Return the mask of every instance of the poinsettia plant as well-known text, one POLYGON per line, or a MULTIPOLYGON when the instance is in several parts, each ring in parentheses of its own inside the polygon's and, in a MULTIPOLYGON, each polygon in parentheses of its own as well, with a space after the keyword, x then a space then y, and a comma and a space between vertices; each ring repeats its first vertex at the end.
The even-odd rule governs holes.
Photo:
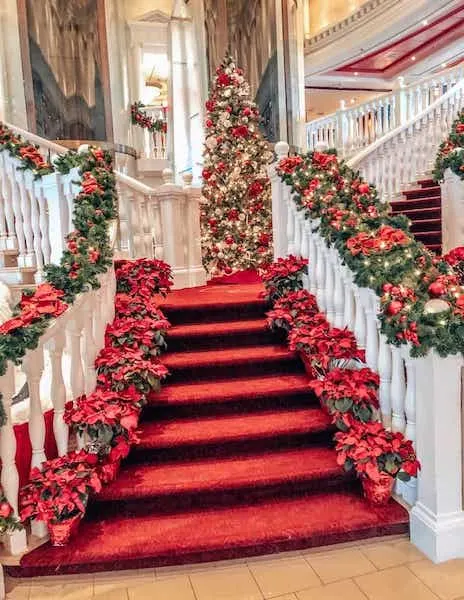
POLYGON ((376 420, 379 406, 378 397, 379 376, 369 368, 355 369, 347 369, 335 368, 327 373, 322 379, 316 379, 309 382, 309 386, 315 393, 333 418, 335 423, 339 429, 346 430, 351 424, 350 416, 359 421, 365 423, 376 420))
POLYGON ((451 266, 459 279, 459 283, 462 287, 464 284, 464 246, 460 246, 451 250, 446 254, 442 258, 445 262, 451 266))
POLYGON ((120 260, 115 262, 115 266, 117 282, 117 292, 121 292, 129 294, 136 294, 141 297, 146 298, 151 298, 158 294, 164 297, 170 290, 173 284, 171 267, 163 261, 155 259, 150 259, 143 258, 135 260, 120 260))
POLYGON ((266 291, 266 297, 269 301, 274 302, 289 292, 301 290, 303 287, 303 274, 307 273, 308 260, 301 257, 297 257, 292 254, 285 258, 279 258, 275 261, 260 271, 266 291))
POLYGON ((148 358, 152 356, 157 356, 166 345, 165 336, 170 324, 167 320, 155 319, 144 317, 140 319, 129 317, 115 319, 112 324, 108 325, 105 334, 106 345, 119 348, 139 350, 143 353, 144 358, 148 358))
POLYGON ((23 529, 21 522, 17 519, 14 513, 13 509, 11 505, 8 501, 3 489, 0 485, 0 535, 23 529))
POLYGON ((318 313, 307 323, 298 323, 291 330, 289 336, 289 346, 291 350, 303 353, 311 363, 314 376, 325 374, 330 368, 335 366, 341 361, 353 361, 365 362, 365 351, 358 348, 356 340, 353 333, 347 329, 332 328, 323 314, 318 313))
POLYGON ((127 437, 136 430, 144 397, 132 386, 121 392, 116 392, 99 388, 89 395, 80 397, 73 402, 68 402, 65 407, 64 420, 72 429, 92 442, 107 447, 111 446, 114 438, 121 437, 127 437))
POLYGON ((380 422, 359 423, 354 420, 347 432, 339 432, 334 436, 337 442, 336 449, 338 454, 337 461, 348 471, 354 469, 361 477, 370 479, 378 482, 385 475, 405 481, 417 475, 420 465, 416 457, 411 441, 404 438, 403 434, 386 430, 380 422))
POLYGON ((50 523, 59 523, 85 513, 86 508, 90 494, 99 492, 101 488, 101 482, 96 472, 97 456, 83 450, 79 452, 71 452, 64 456, 44 462, 41 467, 32 469, 29 483, 20 491, 20 514, 23 521, 30 518, 50 523))
POLYGON ((288 331, 293 327, 295 323, 312 319, 319 311, 317 304, 316 298, 306 290, 299 290, 299 291, 287 293, 276 301, 272 310, 266 313, 267 319, 267 323, 270 329, 274 330, 280 328, 284 329, 288 331))
POLYGON ((168 375, 168 370, 164 365, 157 361, 144 359, 144 355, 141 350, 126 348, 117 348, 110 346, 101 350, 97 358, 95 364, 98 376, 97 381, 98 386, 104 389, 110 389, 114 391, 123 391, 133 385, 139 393, 146 395, 151 392, 159 389, 160 381, 168 375))
POLYGON ((157 320, 166 320, 165 316, 153 298, 146 298, 136 295, 125 293, 118 293, 115 297, 115 315, 117 318, 130 317, 138 319, 142 319, 146 317, 157 320))

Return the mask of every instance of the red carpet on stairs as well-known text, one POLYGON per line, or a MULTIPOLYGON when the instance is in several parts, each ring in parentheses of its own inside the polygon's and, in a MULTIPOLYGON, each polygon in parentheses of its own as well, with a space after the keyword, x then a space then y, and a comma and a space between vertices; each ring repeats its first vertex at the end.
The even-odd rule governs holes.
POLYGON ((359 483, 337 465, 332 439, 334 429, 307 387, 307 378, 299 359, 265 329, 265 307, 259 284, 240 285, 220 285, 173 292, 162 306, 173 324, 168 340, 169 351, 162 358, 172 373, 159 394, 153 395, 143 414, 139 446, 134 447, 118 479, 95 498, 77 536, 65 548, 54 548, 47 544, 23 556, 19 567, 8 567, 9 574, 27 576, 160 566, 272 553, 408 531, 408 513, 394 501, 381 508, 373 508, 363 500, 359 483))
POLYGON ((393 214, 404 214, 411 220, 411 230, 417 240, 421 242, 429 249, 441 255, 442 245, 441 199, 441 188, 431 179, 424 179, 417 183, 418 187, 404 191, 402 200, 391 202, 393 214))

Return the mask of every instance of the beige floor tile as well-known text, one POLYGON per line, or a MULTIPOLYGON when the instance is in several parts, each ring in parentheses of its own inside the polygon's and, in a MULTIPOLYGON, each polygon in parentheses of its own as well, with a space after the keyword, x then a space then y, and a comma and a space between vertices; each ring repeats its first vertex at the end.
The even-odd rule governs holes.
POLYGON ((54 600, 59 598, 61 600, 92 600, 93 596, 93 586, 86 584, 82 585, 75 583, 71 584, 53 585, 48 584, 40 586, 36 585, 32 585, 30 589, 30 600, 54 600))
POLYGON ((324 583, 330 583, 368 573, 376 570, 374 566, 358 548, 349 548, 346 549, 306 555, 306 559, 324 583))
POLYGON ((397 544, 382 543, 373 545, 364 545, 359 548, 362 553, 379 569, 383 569, 401 565, 418 560, 425 557, 409 542, 404 542, 397 544))
POLYGON ((192 588, 189 578, 186 576, 181 576, 177 577, 168 577, 152 583, 128 588, 128 594, 129 600, 196 600, 192 588))
POLYGON ((275 557, 266 561, 256 561, 248 565, 265 598, 272 598, 283 594, 321 585, 321 581, 303 557, 297 557, 282 559, 275 557))
POLYGON ((101 588, 98 585, 94 587, 94 594, 92 600, 128 600, 128 592, 127 588, 117 588, 108 590, 108 585, 101 588))
POLYGON ((354 578, 357 584, 370 600, 436 600, 437 598, 424 583, 417 578, 406 566, 401 566, 354 578))
POLYGON ((443 600, 455 600, 464 594, 464 559, 460 560, 454 560, 440 564, 435 564, 427 560, 411 563, 409 567, 429 588, 443 600))
POLYGON ((98 587, 101 594, 113 592, 119 588, 125 589, 130 587, 139 586, 152 583, 155 581, 155 570, 153 569, 127 570, 108 572, 104 572, 96 573, 94 577, 94 584, 95 588, 98 587))
POLYGON ((274 598, 273 600, 297 600, 297 596, 294 594, 285 594, 285 595, 274 598))
POLYGON ((334 583, 318 588, 296 592, 297 600, 366 600, 366 596, 362 593, 360 589, 353 581, 348 579, 334 583))
POLYGON ((6 600, 29 600, 30 592, 30 585, 26 584, 9 584, 7 581, 6 588, 6 600))
POLYGON ((260 591, 248 568, 245 566, 238 565, 233 567, 221 569, 215 569, 205 572, 200 572, 192 573, 190 577, 196 596, 198 600, 262 600, 263 596, 260 591))

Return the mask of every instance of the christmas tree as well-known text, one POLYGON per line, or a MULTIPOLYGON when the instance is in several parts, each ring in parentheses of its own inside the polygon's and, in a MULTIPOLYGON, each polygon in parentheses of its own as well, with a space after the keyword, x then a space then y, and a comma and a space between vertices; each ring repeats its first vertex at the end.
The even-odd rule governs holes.
POLYGON ((226 57, 218 68, 210 97, 206 104, 207 111, 203 177, 203 201, 201 214, 203 263, 207 272, 213 276, 227 275, 240 271, 258 268, 272 260, 271 191, 267 170, 272 154, 259 130, 260 115, 256 106, 250 99, 249 87, 243 76, 230 57, 226 57))

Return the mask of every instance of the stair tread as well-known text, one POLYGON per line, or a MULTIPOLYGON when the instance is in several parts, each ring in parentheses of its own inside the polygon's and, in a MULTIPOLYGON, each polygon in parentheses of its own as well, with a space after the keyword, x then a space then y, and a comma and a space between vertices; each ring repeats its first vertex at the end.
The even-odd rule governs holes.
POLYGON ((440 200, 441 202, 441 197, 439 194, 438 196, 422 197, 411 199, 403 198, 399 200, 393 200, 390 202, 390 206, 395 207, 411 203, 424 203, 424 204, 432 200, 440 200))
POLYGON ((328 494, 314 494, 290 498, 278 498, 245 505, 199 509, 170 515, 156 514, 100 518, 97 522, 87 521, 82 523, 78 536, 66 547, 43 546, 23 556, 19 567, 9 567, 9 572, 24 576, 104 570, 109 568, 120 569, 138 566, 157 566, 282 551, 389 534, 406 533, 408 525, 408 512, 393 500, 385 507, 369 506, 357 491, 341 491, 328 494))
POLYGON ((200 337, 227 336, 233 334, 248 334, 259 333, 267 329, 265 317, 260 319, 255 319, 200 323, 191 323, 173 326, 168 333, 168 344, 170 339, 175 339, 193 337, 200 337))
POLYGON ((430 223, 442 224, 441 223, 441 218, 430 218, 428 219, 418 219, 413 221, 413 225, 424 225, 430 223))
POLYGON ((417 193, 421 193, 421 194, 425 191, 432 193, 432 192, 437 195, 441 193, 441 188, 438 184, 434 186, 427 187, 425 188, 421 187, 415 188, 411 188, 403 191, 402 193, 405 195, 413 194, 417 193))
POLYGON ((222 403, 250 399, 266 398, 278 396, 285 396, 297 394, 306 394, 311 395, 308 385, 308 378, 306 374, 283 374, 260 377, 244 377, 231 380, 210 381, 207 386, 202 382, 170 384, 162 387, 160 391, 149 401, 151 405, 179 405, 195 403, 208 403, 213 402, 222 403))
POLYGON ((190 368, 206 366, 211 367, 242 365, 256 362, 257 363, 296 360, 298 355, 281 345, 259 345, 261 346, 240 347, 236 347, 220 349, 174 352, 168 354, 163 357, 163 362, 168 369, 171 370, 182 368, 190 368))
POLYGON ((428 231, 414 232, 414 236, 416 237, 421 236, 428 236, 437 235, 441 236, 441 230, 435 230, 431 231, 428 231))
POLYGON ((399 211, 393 211, 393 214, 415 215, 416 214, 425 213, 429 214, 432 212, 437 212, 441 214, 441 206, 436 206, 438 207, 420 208, 410 209, 406 209, 399 211))
POLYGON ((288 410, 276 410, 257 413, 247 414, 245 419, 242 414, 211 416, 197 418, 187 418, 164 421, 153 421, 142 423, 138 450, 180 447, 188 445, 208 445, 248 440, 266 439, 282 435, 288 436, 310 434, 328 431, 332 428, 330 418, 319 408, 312 407, 307 408, 288 410))
POLYGON ((267 306, 264 300, 261 296, 264 291, 263 284, 245 284, 243 285, 212 285, 195 288, 195 297, 192 299, 191 288, 175 290, 161 303, 161 308, 167 313, 184 309, 193 310, 207 310, 213 308, 224 308, 248 305, 267 306), (218 289, 221 293, 221 301, 218 305, 218 289))
POLYGON ((332 448, 316 447, 270 452, 262 454, 221 458, 215 458, 155 465, 151 464, 129 465, 122 469, 117 480, 105 487, 97 497, 97 501, 146 498, 156 496, 168 496, 185 493, 196 494, 214 491, 239 489, 245 487, 278 484, 294 481, 340 478, 346 473, 337 463, 335 453, 332 448))

